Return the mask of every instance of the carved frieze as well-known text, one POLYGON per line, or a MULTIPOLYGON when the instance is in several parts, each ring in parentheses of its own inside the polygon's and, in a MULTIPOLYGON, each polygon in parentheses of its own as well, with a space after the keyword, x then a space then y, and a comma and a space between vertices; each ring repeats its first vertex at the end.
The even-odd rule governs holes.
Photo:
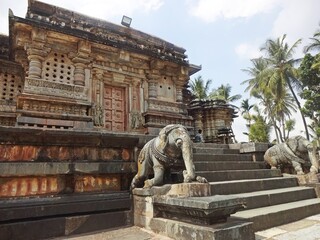
POLYGON ((193 122, 192 118, 186 118, 170 117, 162 115, 151 115, 147 114, 147 115, 145 118, 145 125, 148 126, 163 127, 170 124, 179 124, 183 125, 187 127, 192 127, 193 123, 193 122))
POLYGON ((15 126, 16 120, 16 118, 14 117, 9 118, 11 117, 0 117, 0 126, 15 126))
POLYGON ((22 109, 26 111, 35 111, 49 113, 62 114, 75 115, 88 116, 87 110, 87 106, 85 105, 74 105, 63 103, 56 102, 52 101, 51 102, 25 99, 22 102, 22 109))
POLYGON ((165 112, 179 113, 182 114, 186 113, 186 107, 183 105, 175 103, 161 101, 149 100, 148 106, 148 110, 151 110, 165 112))
POLYGON ((86 88, 82 86, 70 85, 62 83, 47 81, 48 80, 38 79, 26 78, 24 92, 44 95, 57 96, 68 98, 83 100, 87 100, 87 88, 86 88))

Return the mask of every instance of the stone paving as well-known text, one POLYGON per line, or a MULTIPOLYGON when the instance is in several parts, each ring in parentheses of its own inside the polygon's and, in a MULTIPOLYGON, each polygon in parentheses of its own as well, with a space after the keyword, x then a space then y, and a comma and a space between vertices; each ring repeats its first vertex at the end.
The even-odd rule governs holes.
MULTIPOLYGON (((127 227, 119 229, 109 230, 104 232, 100 232, 88 234, 85 234, 67 238, 67 239, 71 240, 110 240, 108 239, 117 240, 171 240, 173 239, 162 235, 156 234, 151 231, 145 230, 145 229, 134 226, 132 227, 127 227)), ((63 239, 66 239, 64 236, 63 239)), ((61 238, 56 239, 57 240, 61 238)))
MULTIPOLYGON (((295 222, 283 225, 262 231, 256 232, 256 240, 320 240, 320 214, 318 214, 295 222)), ((107 231, 69 237, 68 239, 73 240, 109 240, 107 239, 117 240, 172 240, 172 239, 135 226, 111 230, 107 231)))
POLYGON ((311 216, 301 220, 287 224, 272 228, 262 231, 256 233, 256 240, 320 240, 320 214, 311 216))

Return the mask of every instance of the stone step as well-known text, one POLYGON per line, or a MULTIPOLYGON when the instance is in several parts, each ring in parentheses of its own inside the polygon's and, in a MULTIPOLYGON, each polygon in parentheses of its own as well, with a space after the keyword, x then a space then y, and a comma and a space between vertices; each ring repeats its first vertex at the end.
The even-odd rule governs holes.
POLYGON ((193 155, 193 159, 195 162, 198 161, 252 161, 252 154, 208 154, 198 153, 194 153, 193 155))
POLYGON ((298 186, 297 187, 293 187, 276 189, 260 191, 247 193, 233 194, 228 196, 238 197, 246 202, 246 210, 251 209, 269 206, 281 204, 303 200, 307 199, 316 198, 316 194, 314 188, 310 187, 298 186))
POLYGON ((250 179, 240 180, 226 181, 212 182, 210 183, 212 195, 218 194, 223 195, 230 194, 234 194, 250 192, 268 190, 281 188, 285 188, 298 186, 297 178, 293 177, 273 177, 275 178, 257 179, 250 179))
POLYGON ((198 161, 194 163, 196 171, 204 171, 223 170, 235 170, 254 169, 265 169, 266 166, 265 166, 264 162, 255 162, 249 161, 251 162, 237 161, 198 161))
POLYGON ((278 169, 260 169, 256 170, 234 170, 214 171, 209 171, 211 172, 205 171, 197 171, 196 174, 197 175, 204 177, 210 182, 219 181, 239 180, 244 179, 255 179, 260 178, 258 179, 265 178, 278 177, 282 176, 280 170, 278 169))
POLYGON ((232 215, 233 216, 245 220, 245 219, 253 222, 253 231, 260 231, 269 228, 292 222, 320 213, 320 198, 314 198, 310 199, 293 202, 254 209, 247 210, 238 212, 232 215))
POLYGON ((229 149, 229 145, 228 144, 212 143, 193 143, 194 148, 216 148, 229 149))
POLYGON ((193 148, 193 153, 211 154, 238 154, 240 153, 238 149, 233 149, 217 148, 209 148, 199 147, 195 147, 197 148, 193 148))
POLYGON ((208 239, 221 240, 254 240, 255 236, 252 227, 253 224, 251 222, 245 221, 230 217, 226 222, 218 223, 210 225, 210 226, 187 223, 176 220, 161 218, 153 218, 150 223, 151 229, 155 232, 169 237, 173 239, 186 240, 195 239, 204 240, 208 239))

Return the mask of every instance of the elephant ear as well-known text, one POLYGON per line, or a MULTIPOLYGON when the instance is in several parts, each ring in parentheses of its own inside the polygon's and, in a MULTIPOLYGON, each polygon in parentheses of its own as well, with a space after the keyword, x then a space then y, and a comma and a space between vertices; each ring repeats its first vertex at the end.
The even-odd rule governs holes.
POLYGON ((159 133, 159 141, 160 139, 158 147, 162 150, 165 148, 168 142, 168 136, 171 131, 177 127, 173 124, 169 124, 171 125, 168 125, 162 129, 159 133))

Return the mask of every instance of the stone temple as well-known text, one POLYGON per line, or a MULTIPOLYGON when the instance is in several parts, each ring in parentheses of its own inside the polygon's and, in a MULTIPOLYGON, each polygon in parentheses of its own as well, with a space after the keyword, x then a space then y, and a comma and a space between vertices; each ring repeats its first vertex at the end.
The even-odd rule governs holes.
MULTIPOLYGON (((294 187, 298 184, 296 178, 282 178, 279 169, 266 169, 261 159, 266 147, 244 146, 233 143, 232 121, 237 115, 237 108, 223 102, 211 100, 206 101, 196 100, 191 101, 187 89, 190 76, 201 70, 200 66, 190 64, 184 49, 159 38, 128 27, 118 25, 35 0, 29 0, 26 18, 18 17, 9 9, 9 36, 0 35, 0 239, 41 239, 66 236, 119 227, 137 225, 158 232, 165 232, 152 226, 162 227, 161 219, 172 215, 171 210, 180 209, 181 218, 190 223, 197 214, 197 223, 214 224, 215 218, 224 220, 237 209, 241 209, 246 201, 249 209, 254 201, 249 197, 245 198, 231 197, 210 199, 211 195, 239 193, 257 178, 257 185, 271 187, 261 179, 283 181, 272 186, 294 187), (251 179, 249 184, 239 183, 237 188, 206 184, 196 187, 206 199, 167 200, 160 197, 154 198, 159 206, 154 208, 157 219, 149 216, 144 207, 150 203, 148 199, 152 193, 137 189, 134 204, 139 213, 133 211, 133 199, 129 190, 131 180, 137 172, 136 160, 144 144, 158 134, 161 129, 170 124, 180 124, 186 127, 192 136, 198 129, 202 129, 206 143, 195 144, 194 152, 195 166, 210 182, 245 179, 251 179), (215 212, 210 206, 221 206, 229 210, 215 212), (215 156, 219 160, 208 167, 206 162, 215 156), (187 207, 197 203, 198 208, 191 210, 187 207), (210 211, 210 218, 200 219, 210 211), (206 203, 210 204, 205 208, 199 207, 206 203)), ((269 225, 259 226, 263 221, 252 225, 253 218, 246 221, 232 221, 219 229, 226 229, 234 223, 234 239, 252 239, 253 232, 284 222, 266 221, 269 225)), ((187 232, 192 230, 195 234, 225 237, 223 232, 182 225, 178 225, 187 232)), ((181 182, 182 169, 177 169, 166 176, 166 182, 181 182)), ((312 187, 307 190, 309 199, 316 197, 312 187)), ((316 201, 306 213, 313 212, 320 204, 316 201)), ((184 188, 181 192, 191 197, 202 197, 192 192, 186 193, 184 188)), ((179 234, 166 232, 171 237, 179 234)), ((187 235, 180 239, 189 239, 187 235)))

